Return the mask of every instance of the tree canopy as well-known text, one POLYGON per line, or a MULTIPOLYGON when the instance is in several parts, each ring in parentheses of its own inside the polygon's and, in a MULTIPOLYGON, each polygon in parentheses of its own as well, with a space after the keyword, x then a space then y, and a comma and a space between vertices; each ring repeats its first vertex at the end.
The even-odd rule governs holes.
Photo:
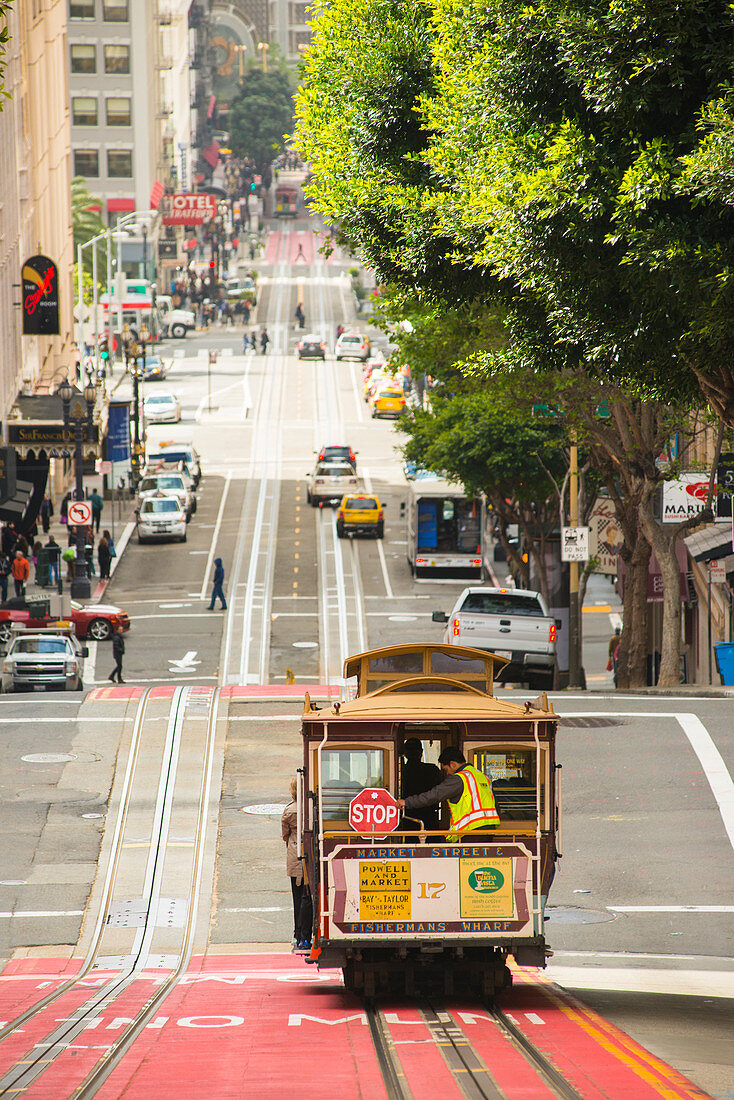
POLYGON ((242 77, 237 94, 232 100, 229 117, 230 145, 236 156, 253 159, 259 173, 265 174, 271 162, 284 149, 285 137, 292 128, 294 107, 290 76, 285 66, 272 67, 265 73, 252 62, 242 77))

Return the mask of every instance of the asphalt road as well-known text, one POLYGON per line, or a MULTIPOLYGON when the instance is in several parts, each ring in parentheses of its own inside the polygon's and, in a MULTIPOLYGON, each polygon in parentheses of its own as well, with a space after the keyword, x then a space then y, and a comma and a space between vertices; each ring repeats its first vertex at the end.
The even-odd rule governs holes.
MULTIPOLYGON (((181 424, 151 429, 151 438, 193 440, 201 454, 204 473, 186 544, 140 546, 131 538, 105 596, 132 615, 123 675, 130 683, 309 684, 339 681, 344 657, 369 646, 440 638, 442 628, 430 621, 433 608, 448 610, 464 582, 414 582, 408 569, 401 506, 406 494, 393 424, 369 420, 361 394, 359 364, 300 362, 293 356, 295 301, 303 298, 308 327, 333 343, 335 326, 352 320, 353 304, 342 262, 320 258, 304 225, 278 226, 260 268, 259 325, 267 324, 272 341, 267 356, 242 354, 242 330, 218 328, 165 345, 173 365, 167 382, 154 385, 175 391, 184 406, 181 424), (320 445, 347 441, 357 452, 363 484, 386 503, 385 539, 336 542, 331 511, 308 507, 304 481, 320 445), (228 612, 207 610, 214 557, 225 560, 228 612), (210 370, 208 349, 219 351, 210 370)), ((734 1096, 734 942, 732 890, 734 863, 734 745, 730 700, 607 694, 606 643, 620 608, 607 581, 598 577, 590 587, 584 618, 588 694, 557 696, 564 794, 563 857, 552 891, 548 939, 555 952, 549 973, 719 1098, 734 1096)), ((75 944, 93 878, 121 734, 120 722, 89 706, 78 720, 78 698, 0 697, 5 750, 0 765, 0 796, 7 830, 15 840, 0 851, 0 945, 6 958, 14 949, 75 944)), ((299 703, 233 701, 223 750, 211 945, 288 944, 290 903, 278 817, 300 756, 299 703)), ((84 679, 88 687, 106 682, 109 648, 100 643, 84 679)))

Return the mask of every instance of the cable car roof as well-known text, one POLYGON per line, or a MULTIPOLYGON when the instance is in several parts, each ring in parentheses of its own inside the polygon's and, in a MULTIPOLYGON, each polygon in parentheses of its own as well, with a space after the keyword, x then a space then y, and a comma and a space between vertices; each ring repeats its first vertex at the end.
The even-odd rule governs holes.
POLYGON ((471 685, 487 695, 492 695, 495 672, 509 663, 508 659, 487 651, 444 643, 417 642, 369 650, 345 659, 343 673, 345 678, 356 677, 358 697, 373 693, 378 688, 416 676, 443 677, 471 685))
POLYGON ((487 695, 467 687, 456 689, 456 682, 447 681, 448 690, 441 691, 440 677, 412 679, 355 699, 333 704, 317 711, 309 710, 310 702, 307 696, 304 720, 321 721, 344 721, 400 723, 405 722, 475 722, 505 720, 514 721, 540 719, 548 720, 558 718, 544 694, 528 706, 487 695), (421 690, 422 686, 436 683, 437 691, 421 690))

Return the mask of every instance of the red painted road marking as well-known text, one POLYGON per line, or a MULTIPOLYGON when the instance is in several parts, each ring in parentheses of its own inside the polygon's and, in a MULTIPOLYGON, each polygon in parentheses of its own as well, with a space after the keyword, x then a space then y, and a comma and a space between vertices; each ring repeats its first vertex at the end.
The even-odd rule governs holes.
POLYGON ((95 688, 86 695, 85 702, 104 702, 124 700, 129 700, 141 697, 144 692, 145 688, 132 685, 110 685, 112 686, 95 688))
MULTIPOLYGON (((339 971, 317 971, 288 955, 199 956, 98 1095, 102 1100, 196 1099, 239 1100, 256 1095, 264 1100, 279 1100, 295 1091, 306 1100, 321 1100, 326 1088, 342 1100, 382 1099, 385 1095, 362 1003, 343 989, 339 971)), ((501 997, 501 1006, 588 1100, 604 1096, 605 1100, 700 1100, 706 1094, 625 1034, 531 969, 515 971, 517 985, 501 997)), ((167 971, 146 971, 118 1001, 103 1011, 24 1095, 32 1100, 70 1094, 165 978, 167 971)), ((548 1095, 545 1087, 482 1009, 452 999, 451 1014, 508 1096, 538 1100, 548 1095)), ((412 1003, 400 1001, 381 1005, 414 1096, 455 1096, 439 1051, 412 1003)), ((10 962, 0 977, 0 1010, 9 1020, 74 971, 77 961, 35 959, 10 962)), ((51 1026, 113 975, 93 972, 74 993, 42 1014, 44 1019, 27 1026, 12 1054, 20 1058, 51 1026)))

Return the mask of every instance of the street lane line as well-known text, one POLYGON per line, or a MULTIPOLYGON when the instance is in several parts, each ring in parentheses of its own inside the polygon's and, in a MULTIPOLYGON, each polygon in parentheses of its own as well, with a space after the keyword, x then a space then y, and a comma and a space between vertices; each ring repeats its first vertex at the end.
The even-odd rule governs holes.
POLYGON ((27 918, 45 918, 60 917, 79 916, 83 915, 84 910, 52 911, 42 911, 0 911, 0 919, 27 918))
POLYGON ((659 913, 685 913, 689 912, 704 913, 734 913, 734 905, 687 905, 609 905, 605 907, 609 910, 616 912, 659 913))
POLYGON ((200 595, 201 600, 206 598, 211 568, 223 517, 227 498, 231 482, 232 474, 228 472, 225 479, 225 483, 215 524, 212 536, 210 548, 204 573, 200 595))
POLYGON ((678 714, 676 718, 683 729, 703 768, 722 817, 730 841, 734 849, 734 783, 719 752, 706 728, 698 717, 692 714, 678 714))
MULTIPOLYGON (((386 597, 391 600, 395 597, 391 585, 387 568, 386 559, 382 540, 378 538, 377 543, 378 556, 386 592, 386 597)), ((366 492, 369 494, 373 494, 372 482, 367 468, 365 467, 362 472, 362 476, 366 492)))

